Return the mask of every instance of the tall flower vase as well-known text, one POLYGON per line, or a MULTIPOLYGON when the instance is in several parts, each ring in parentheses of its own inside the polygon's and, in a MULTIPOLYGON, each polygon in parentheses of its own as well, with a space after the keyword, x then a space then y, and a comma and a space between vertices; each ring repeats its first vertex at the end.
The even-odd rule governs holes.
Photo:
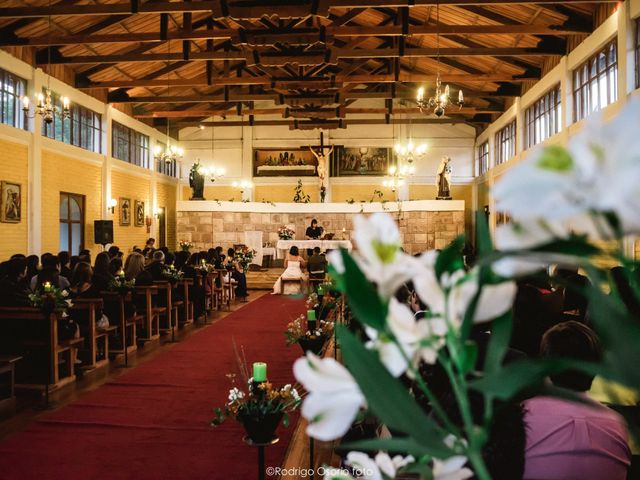
POLYGON ((283 417, 283 413, 269 413, 262 417, 248 416, 239 416, 238 419, 243 426, 249 438, 254 444, 265 444, 271 442, 275 437, 275 432, 283 417))
POLYGON ((304 352, 310 351, 316 355, 319 355, 323 348, 325 340, 324 336, 320 336, 312 339, 310 338, 301 338, 297 341, 304 352))

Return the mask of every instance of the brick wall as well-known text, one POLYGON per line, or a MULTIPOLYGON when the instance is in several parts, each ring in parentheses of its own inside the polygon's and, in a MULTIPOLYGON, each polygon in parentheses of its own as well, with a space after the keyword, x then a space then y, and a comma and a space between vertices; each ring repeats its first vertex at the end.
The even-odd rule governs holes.
POLYGON ((145 216, 152 215, 152 207, 150 189, 150 174, 147 176, 140 176, 129 174, 116 170, 112 170, 111 177, 111 197, 118 200, 118 204, 112 217, 114 226, 114 244, 120 247, 121 251, 130 252, 134 245, 143 248, 149 235, 145 226, 136 226, 134 221, 135 209, 135 200, 141 201, 145 203, 145 216), (120 225, 119 218, 120 197, 131 199, 131 224, 126 226, 120 225))
MULTIPOLYGON (((29 213, 28 192, 28 146, 3 140, 0 140, 0 181, 5 181, 21 184, 21 203, 22 215, 20 223, 0 223, 0 260, 3 260, 18 252, 27 254, 28 232, 28 217, 29 213)), ((4 206, 4 198, 0 203, 4 206)))
MULTIPOLYGON (((346 228, 346 236, 350 238, 353 228, 353 213, 323 213, 311 214, 289 213, 249 213, 227 212, 177 212, 177 239, 192 241, 197 249, 204 250, 219 245, 227 248, 237 243, 244 243, 244 231, 264 231, 263 241, 274 244, 278 241, 277 229, 284 224, 294 225, 296 238, 303 239, 305 231, 312 218, 316 218, 326 232, 336 233, 336 238, 341 237, 343 228, 346 228)), ((435 248, 443 248, 458 235, 464 233, 464 212, 403 212, 399 224, 405 250, 412 254, 435 248)))

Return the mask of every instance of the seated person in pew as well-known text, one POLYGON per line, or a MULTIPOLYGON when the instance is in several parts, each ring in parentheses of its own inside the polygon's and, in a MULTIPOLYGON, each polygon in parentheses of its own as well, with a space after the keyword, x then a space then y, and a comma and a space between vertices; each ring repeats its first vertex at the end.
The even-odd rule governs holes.
POLYGON ((30 279, 37 275, 38 271, 39 261, 39 257, 36 255, 30 255, 26 257, 27 263, 27 273, 26 275, 27 283, 29 283, 30 279))
POLYGON ((5 307, 12 307, 25 306, 29 305, 27 293, 29 287, 26 281, 27 267, 27 262, 25 258, 13 258, 8 261, 5 274, 0 280, 0 306, 5 307))
POLYGON ((138 286, 151 285, 153 282, 153 278, 150 272, 145 269, 145 259, 143 255, 139 253, 133 252, 127 258, 124 265, 125 277, 128 280, 135 280, 135 285, 138 286))
POLYGON ((123 261, 121 257, 115 257, 110 260, 109 269, 109 274, 114 277, 120 273, 123 269, 123 261))
POLYGON ((68 279, 60 275, 60 266, 58 257, 50 253, 44 253, 41 258, 42 269, 30 280, 30 287, 33 291, 48 281, 57 288, 68 289, 70 285, 68 279))
POLYGON ((301 293, 301 289, 306 277, 303 271, 306 265, 304 258, 300 256, 298 247, 294 245, 290 249, 284 261, 285 270, 274 285, 272 294, 278 294, 282 293, 287 294, 292 294, 301 293), (282 278, 287 279, 301 279, 301 286, 286 284, 285 285, 284 293, 282 290, 282 278))
POLYGON ((72 269, 70 265, 71 259, 69 252, 65 251, 61 251, 58 253, 58 257, 60 264, 60 274, 69 280, 70 280, 72 273, 72 269))
POLYGON ((308 259, 308 270, 310 279, 324 279, 327 268, 327 261, 325 255, 321 253, 320 247, 314 247, 312 255, 308 259))
POLYGON ((160 250, 156 250, 153 254, 151 263, 150 261, 145 268, 151 275, 153 281, 160 281, 165 280, 163 273, 165 266, 165 256, 164 252, 160 250))
POLYGON ((243 303, 248 301, 247 299, 248 293, 246 275, 241 266, 235 258, 235 252, 233 248, 229 248, 227 254, 229 275, 230 279, 226 281, 236 280, 237 285, 235 291, 236 297, 243 303))
POLYGON ((105 291, 108 290, 110 282, 112 281, 114 277, 110 272, 110 266, 111 258, 107 252, 101 252, 96 257, 93 272, 92 284, 97 292, 105 291))

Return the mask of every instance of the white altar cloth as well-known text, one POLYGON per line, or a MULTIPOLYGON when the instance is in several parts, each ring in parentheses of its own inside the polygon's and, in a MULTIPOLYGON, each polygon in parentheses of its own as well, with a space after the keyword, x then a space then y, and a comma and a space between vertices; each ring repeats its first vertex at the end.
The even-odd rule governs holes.
POLYGON ((290 240, 278 240, 276 247, 276 255, 278 259, 284 258, 289 249, 294 245, 301 249, 312 249, 318 246, 323 251, 344 248, 350 251, 353 249, 352 244, 350 240, 297 240, 294 239, 290 240))

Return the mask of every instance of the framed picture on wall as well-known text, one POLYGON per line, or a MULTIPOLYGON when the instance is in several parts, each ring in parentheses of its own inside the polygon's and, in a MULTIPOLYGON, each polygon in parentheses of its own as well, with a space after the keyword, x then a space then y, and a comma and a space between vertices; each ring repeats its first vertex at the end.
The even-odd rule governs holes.
POLYGON ((145 226, 145 203, 139 200, 135 200, 134 205, 134 226, 145 226))
POLYGON ((127 226, 131 225, 131 217, 132 213, 131 210, 131 199, 129 198, 119 197, 119 224, 122 226, 127 226))
POLYGON ((395 163, 395 158, 392 148, 384 147, 352 147, 336 146, 332 154, 330 175, 335 177, 346 176, 383 176, 387 175, 389 167, 395 163))
POLYGON ((0 184, 1 197, 0 198, 0 221, 8 223, 19 223, 21 220, 21 184, 3 181, 0 184))
POLYGON ((311 151, 308 147, 284 149, 278 148, 262 148, 253 150, 253 177, 280 176, 294 177, 307 176, 313 176, 317 175, 317 160, 311 151))

